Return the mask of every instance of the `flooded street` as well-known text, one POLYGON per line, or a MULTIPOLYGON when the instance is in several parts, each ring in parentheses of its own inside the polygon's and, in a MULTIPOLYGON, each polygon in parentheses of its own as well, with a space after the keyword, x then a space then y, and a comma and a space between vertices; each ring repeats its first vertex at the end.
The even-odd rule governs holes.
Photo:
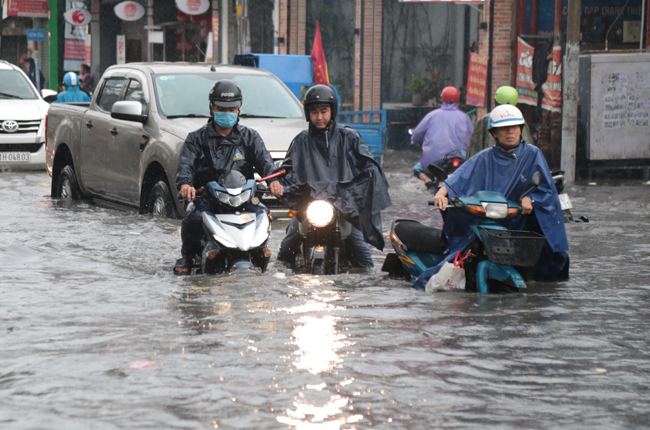
MULTIPOLYGON (((524 294, 488 295, 461 292, 427 293, 410 288, 410 283, 385 277, 380 269, 386 252, 373 251, 376 266, 371 273, 318 277, 294 275, 274 263, 286 222, 275 221, 272 236, 273 259, 267 274, 241 273, 224 276, 173 276, 171 267, 180 254, 180 221, 156 219, 87 202, 53 201, 50 197, 50 177, 44 172, 0 172, 0 429, 297 429, 301 430, 471 428, 528 429, 636 429, 650 426, 650 189, 639 180, 624 186, 603 185, 568 188, 576 217, 586 216, 591 222, 567 224, 571 260, 570 281, 556 284, 532 283, 524 294)), ((412 176, 411 167, 419 157, 413 152, 389 152, 385 166, 394 205, 382 215, 386 235, 394 218, 414 218, 435 226, 441 224, 440 216, 425 204, 433 196, 412 176)))

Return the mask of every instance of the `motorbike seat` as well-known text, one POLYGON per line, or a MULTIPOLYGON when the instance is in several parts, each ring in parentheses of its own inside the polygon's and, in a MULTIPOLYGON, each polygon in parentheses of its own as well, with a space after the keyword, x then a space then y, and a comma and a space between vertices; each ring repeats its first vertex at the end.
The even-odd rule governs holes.
POLYGON ((408 252, 418 252, 436 254, 442 254, 447 248, 446 242, 443 238, 441 229, 426 226, 417 221, 411 220, 403 220, 396 224, 394 228, 394 232, 402 243, 406 248, 408 252))

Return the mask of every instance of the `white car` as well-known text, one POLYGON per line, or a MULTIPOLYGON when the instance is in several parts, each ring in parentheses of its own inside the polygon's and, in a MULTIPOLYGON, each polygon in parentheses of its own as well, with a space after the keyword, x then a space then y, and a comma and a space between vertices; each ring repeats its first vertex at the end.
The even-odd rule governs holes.
POLYGON ((18 67, 0 59, 0 170, 7 168, 25 170, 45 170, 46 165, 45 146, 45 119, 49 105, 43 98, 57 94, 53 90, 43 89, 41 96, 26 74, 18 67))

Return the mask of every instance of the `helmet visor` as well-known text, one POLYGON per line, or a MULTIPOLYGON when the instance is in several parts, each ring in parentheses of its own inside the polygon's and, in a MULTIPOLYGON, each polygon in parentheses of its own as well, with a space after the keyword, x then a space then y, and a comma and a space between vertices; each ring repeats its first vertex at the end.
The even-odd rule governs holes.
POLYGON ((238 107, 242 104, 241 100, 229 101, 223 101, 215 100, 210 102, 215 106, 226 108, 238 107))

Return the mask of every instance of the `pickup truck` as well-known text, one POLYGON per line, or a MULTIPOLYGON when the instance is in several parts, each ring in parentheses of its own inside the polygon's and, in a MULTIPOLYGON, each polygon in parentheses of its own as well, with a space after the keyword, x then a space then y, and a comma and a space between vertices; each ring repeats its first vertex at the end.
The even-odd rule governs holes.
POLYGON ((175 177, 179 153, 188 133, 202 127, 209 118, 208 91, 216 80, 228 78, 236 81, 242 89, 243 101, 240 113, 240 123, 259 132, 274 160, 282 160, 293 138, 307 126, 301 104, 286 86, 271 73, 256 68, 198 63, 132 63, 108 68, 99 83, 90 103, 51 104, 46 119, 46 166, 52 180, 51 197, 99 199, 138 209, 142 213, 177 218, 184 213, 183 203, 176 198, 175 177))

